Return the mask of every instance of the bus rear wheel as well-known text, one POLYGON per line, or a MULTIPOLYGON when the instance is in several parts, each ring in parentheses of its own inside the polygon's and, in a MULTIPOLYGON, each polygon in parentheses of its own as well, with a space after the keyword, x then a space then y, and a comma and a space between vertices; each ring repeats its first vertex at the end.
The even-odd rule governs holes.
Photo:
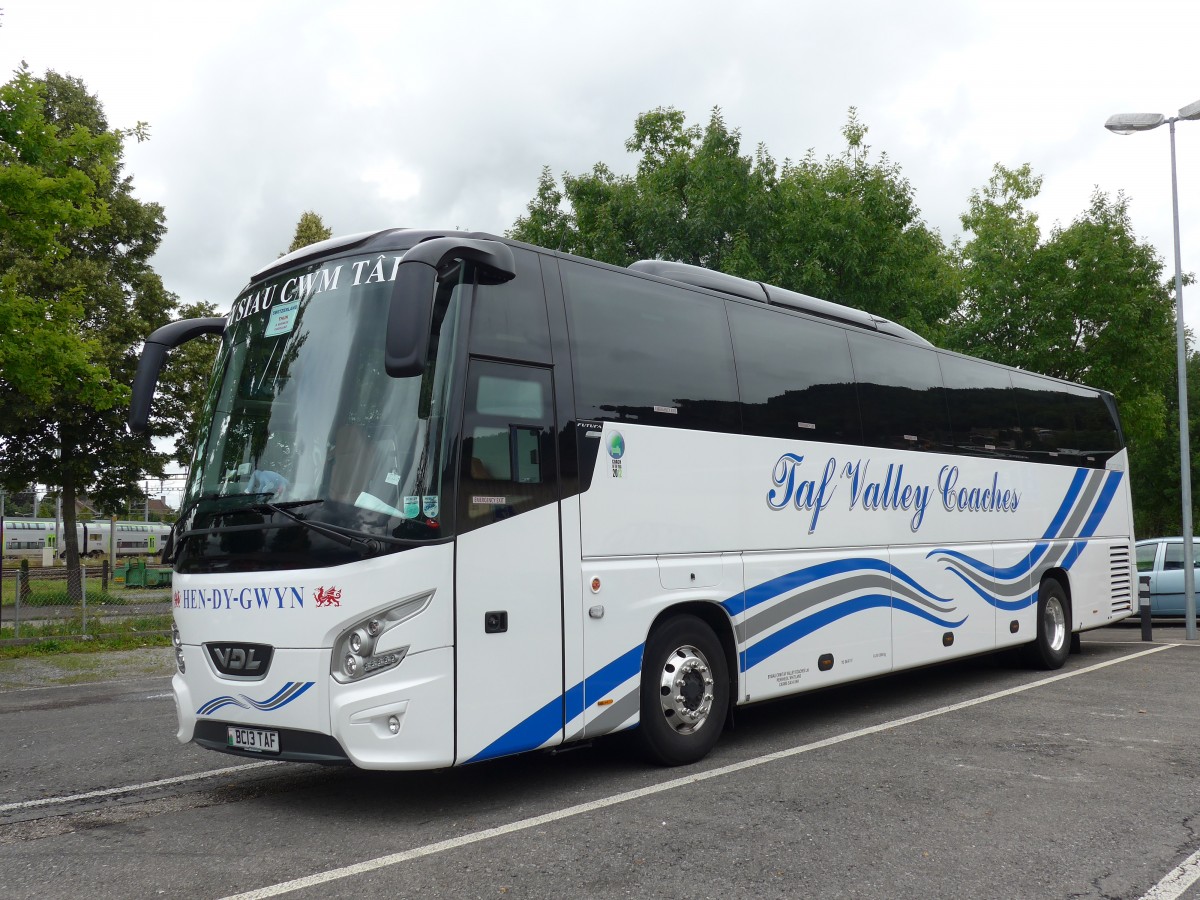
POLYGON ((718 740, 726 718, 730 697, 729 677, 724 651, 712 629, 700 619, 690 615, 679 615, 668 620, 654 631, 647 642, 643 660, 640 696, 640 739, 644 752, 653 761, 670 767, 695 763, 708 754, 718 740))
POLYGON ((1061 668, 1067 659, 1071 648, 1071 637, 1069 604, 1065 591, 1060 582, 1051 577, 1043 581, 1038 592, 1037 617, 1037 638, 1025 647, 1025 657, 1028 664, 1036 668, 1051 670, 1061 668))

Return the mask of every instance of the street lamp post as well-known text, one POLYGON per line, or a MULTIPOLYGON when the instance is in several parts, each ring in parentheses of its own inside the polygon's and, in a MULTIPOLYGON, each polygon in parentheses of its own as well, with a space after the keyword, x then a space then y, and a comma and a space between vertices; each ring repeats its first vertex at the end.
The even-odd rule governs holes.
POLYGON ((1170 138, 1175 268, 1177 353, 1182 511, 1182 525, 1186 628, 1186 638, 1194 641, 1197 637, 1191 485, 1191 473, 1187 400, 1186 342, 1182 296, 1182 278, 1175 140, 1175 123, 1180 120, 1200 120, 1200 100, 1179 110, 1178 116, 1167 118, 1160 114, 1137 113, 1112 115, 1105 123, 1105 127, 1116 134, 1127 135, 1134 132, 1152 130, 1165 123, 1169 125, 1170 138))

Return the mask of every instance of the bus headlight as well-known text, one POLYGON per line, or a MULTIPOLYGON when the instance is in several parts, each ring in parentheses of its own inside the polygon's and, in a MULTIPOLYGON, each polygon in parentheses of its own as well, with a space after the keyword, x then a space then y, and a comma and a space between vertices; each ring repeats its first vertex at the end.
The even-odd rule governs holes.
POLYGON ((379 652, 377 648, 380 640, 387 632, 422 612, 430 603, 433 592, 406 599, 387 609, 375 612, 344 630, 334 643, 330 676, 340 683, 351 683, 394 668, 402 662, 409 648, 405 647, 379 652))
POLYGON ((172 629, 172 641, 178 672, 185 675, 186 668, 181 635, 177 625, 173 622, 172 629))

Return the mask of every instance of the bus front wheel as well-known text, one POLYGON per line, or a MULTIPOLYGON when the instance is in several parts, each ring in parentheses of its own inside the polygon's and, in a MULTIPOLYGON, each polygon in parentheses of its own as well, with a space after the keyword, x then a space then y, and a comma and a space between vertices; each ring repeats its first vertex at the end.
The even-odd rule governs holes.
POLYGON ((1026 661, 1035 668, 1051 670, 1060 668, 1067 660, 1071 647, 1071 635, 1069 605, 1064 588, 1056 579, 1050 578, 1043 581, 1038 592, 1037 615, 1037 638, 1025 648, 1026 661))
POLYGON ((712 629, 700 619, 690 615, 679 615, 668 620, 654 631, 647 642, 643 660, 640 699, 640 738, 643 749, 651 760, 667 766, 687 765, 702 759, 714 746, 724 725, 730 700, 729 679, 724 651, 712 629))

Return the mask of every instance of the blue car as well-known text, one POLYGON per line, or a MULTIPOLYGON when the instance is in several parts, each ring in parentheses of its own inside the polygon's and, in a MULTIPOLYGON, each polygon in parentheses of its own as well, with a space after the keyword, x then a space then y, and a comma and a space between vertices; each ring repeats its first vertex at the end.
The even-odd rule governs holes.
MULTIPOLYGON (((1185 616, 1184 577, 1184 545, 1181 537, 1165 537, 1138 541, 1136 545, 1136 561, 1139 577, 1150 576, 1151 614, 1155 616, 1185 616)), ((1193 539, 1193 564, 1200 569, 1200 540, 1193 539)), ((1196 586, 1200 589, 1200 572, 1195 575, 1196 586)))

